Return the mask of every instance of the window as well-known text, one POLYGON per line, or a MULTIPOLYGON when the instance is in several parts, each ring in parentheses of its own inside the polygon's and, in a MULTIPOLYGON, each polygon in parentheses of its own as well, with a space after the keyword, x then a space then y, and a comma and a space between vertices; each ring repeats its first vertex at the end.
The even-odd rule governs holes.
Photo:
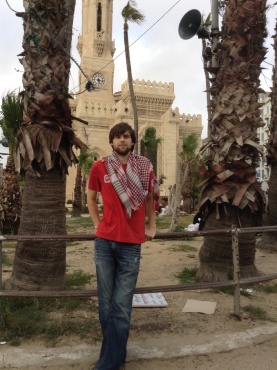
POLYGON ((97 32, 101 32, 102 28, 102 7, 100 2, 98 3, 97 12, 97 32))

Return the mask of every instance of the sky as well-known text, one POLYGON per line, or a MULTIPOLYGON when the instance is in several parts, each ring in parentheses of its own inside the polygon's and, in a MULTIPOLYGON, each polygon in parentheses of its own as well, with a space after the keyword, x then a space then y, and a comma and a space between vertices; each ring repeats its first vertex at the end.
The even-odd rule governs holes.
MULTIPOLYGON (((179 107, 180 113, 191 114, 202 114, 203 129, 202 138, 206 138, 207 130, 207 116, 205 86, 205 81, 202 58, 202 42, 196 35, 188 40, 181 39, 178 33, 179 24, 183 16, 192 9, 197 9, 206 17, 211 11, 211 0, 196 0, 192 1, 182 0, 137 0, 137 7, 145 16, 145 22, 140 25, 129 23, 129 44, 133 44, 130 48, 133 78, 159 82, 174 83, 175 98, 172 108, 179 107)), ((0 97, 7 92, 21 87, 23 69, 16 56, 22 52, 22 42, 23 32, 22 19, 15 16, 14 11, 23 11, 23 0, 0 0, 0 97)), ((123 7, 127 4, 127 0, 114 0, 113 20, 113 37, 115 41, 116 51, 114 55, 115 62, 114 91, 121 91, 121 85, 127 78, 123 38, 123 20, 121 14, 123 7)), ((272 68, 274 61, 274 55, 272 47, 277 7, 271 7, 267 12, 268 23, 267 27, 269 35, 265 43, 268 48, 267 58, 262 65, 264 69, 261 77, 261 87, 269 92, 271 86, 272 68)), ((82 0, 76 0, 72 46, 72 56, 79 64, 80 60, 76 47, 78 37, 81 33, 81 10, 82 0)), ((78 85, 78 67, 72 62, 70 85, 72 91, 78 85)), ((0 152, 6 152, 7 150, 0 145, 0 152)), ((269 5, 274 4, 275 0, 268 0, 269 5)), ((5 162, 5 155, 0 161, 5 162)), ((218 24, 221 28, 221 18, 218 24)))

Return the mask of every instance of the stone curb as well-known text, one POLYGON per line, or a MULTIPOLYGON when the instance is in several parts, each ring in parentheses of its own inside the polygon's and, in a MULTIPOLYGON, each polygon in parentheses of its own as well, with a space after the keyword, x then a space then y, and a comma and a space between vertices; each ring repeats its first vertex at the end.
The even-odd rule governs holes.
MULTIPOLYGON (((226 334, 193 336, 189 335, 167 335, 162 337, 145 340, 142 344, 134 341, 129 341, 128 348, 128 361, 132 361, 140 359, 165 359, 195 355, 200 355, 217 352, 230 351, 238 348, 245 347, 264 342, 276 336, 277 336, 277 325, 269 325, 246 330, 245 332, 239 332, 226 334)), ((76 365, 89 362, 93 363, 97 360, 100 348, 99 346, 78 345, 73 347, 47 348, 40 349, 34 346, 32 350, 28 350, 4 345, 0 347, 0 368, 17 368, 29 366, 35 367, 36 366, 55 366, 76 365)))

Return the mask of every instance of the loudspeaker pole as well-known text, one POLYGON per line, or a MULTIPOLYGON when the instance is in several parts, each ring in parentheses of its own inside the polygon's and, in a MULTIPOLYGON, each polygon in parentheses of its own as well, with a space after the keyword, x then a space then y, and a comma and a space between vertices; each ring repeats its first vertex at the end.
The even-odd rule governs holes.
MULTIPOLYGON (((211 25, 211 39, 212 59, 212 63, 211 63, 213 68, 218 68, 218 64, 217 51, 219 35, 219 1, 217 0, 212 0, 211 9, 212 20, 211 25)), ((212 109, 210 105, 212 101, 210 101, 208 109, 210 109, 210 119, 208 119, 208 125, 207 130, 208 140, 211 140, 211 125, 212 109)), ((215 73, 212 73, 212 77, 215 78, 215 73)))
POLYGON ((216 68, 218 67, 217 52, 218 41, 219 35, 219 1, 217 0, 212 0, 212 22, 211 26, 212 46, 212 55, 213 53, 212 62, 212 66, 216 68))

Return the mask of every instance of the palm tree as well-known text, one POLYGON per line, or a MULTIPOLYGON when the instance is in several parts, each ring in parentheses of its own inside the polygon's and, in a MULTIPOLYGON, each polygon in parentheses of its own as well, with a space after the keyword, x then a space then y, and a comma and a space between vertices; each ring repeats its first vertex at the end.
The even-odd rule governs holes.
MULTIPOLYGON (((210 139, 202 150, 209 147, 209 154, 206 160, 205 178, 199 206, 208 206, 209 214, 206 223, 206 229, 230 228, 233 224, 239 227, 255 226, 257 214, 263 205, 263 196, 259 184, 256 180, 255 167, 264 148, 257 143, 257 128, 263 125, 260 115, 258 99, 261 67, 261 63, 264 59, 266 50, 263 46, 265 35, 266 13, 266 0, 249 0, 241 2, 227 1, 224 16, 218 55, 218 68, 215 74, 214 82, 211 88, 211 92, 213 96, 212 107, 213 113, 211 127, 210 139)), ((233 277, 231 238, 223 234, 222 235, 204 237, 204 241, 200 251, 200 266, 196 278, 201 281, 227 280, 233 277)), ((240 269, 242 277, 254 276, 258 274, 255 264, 255 233, 244 235, 239 237, 240 261, 240 269)))
POLYGON ((181 195, 182 189, 189 177, 191 161, 195 158, 198 142, 197 137, 194 133, 185 137, 183 137, 182 150, 179 157, 177 171, 177 179, 176 184, 174 201, 172 213, 172 218, 170 228, 170 232, 175 231, 177 226, 180 212, 181 195))
MULTIPOLYGON (((61 1, 45 0, 42 4, 41 0, 24 1, 25 12, 17 13, 23 20, 24 35, 23 40, 23 49, 21 62, 24 68, 23 80, 24 94, 24 113, 23 122, 18 133, 15 151, 16 169, 25 175, 21 221, 19 235, 33 235, 46 234, 53 235, 66 234, 65 185, 68 166, 78 162, 71 147, 85 147, 80 140, 76 137, 72 128, 72 119, 69 104, 68 86, 70 67, 70 53, 72 34, 73 17, 75 6, 75 0, 65 0, 61 1)), ((63 288, 66 263, 66 241, 54 239, 43 241, 21 241, 17 243, 10 285, 11 289, 38 290, 59 290, 63 288)))
POLYGON ((198 198, 199 199, 201 187, 200 189, 199 184, 201 182, 202 178, 200 171, 199 173, 199 169, 203 164, 203 160, 200 155, 195 155, 190 161, 190 168, 189 175, 184 184, 181 191, 181 194, 183 198, 183 204, 184 208, 183 210, 188 213, 190 213, 195 209, 198 198))
POLYGON ((73 206, 72 213, 72 217, 80 217, 82 211, 86 206, 86 188, 87 178, 91 168, 94 162, 94 158, 97 158, 97 154, 93 152, 89 152, 88 150, 81 150, 78 159, 79 163, 78 163, 75 183, 74 194, 73 206))
MULTIPOLYGON (((121 14, 124 20, 124 41, 126 61, 128 81, 131 102, 133 110, 134 122, 134 129, 136 134, 137 140, 139 139, 138 132, 139 134, 138 125, 138 117, 135 97, 133 85, 132 71, 131 66, 130 52, 129 48, 128 29, 129 29, 128 22, 134 22, 140 25, 144 21, 145 17, 141 12, 136 9, 136 4, 135 0, 129 0, 126 5, 123 9, 121 14)), ((134 149, 135 154, 138 154, 138 145, 136 145, 134 149)))
POLYGON ((71 217, 80 217, 82 212, 82 204, 81 191, 82 177, 82 173, 80 165, 78 163, 77 168, 75 181, 74 192, 72 208, 72 212, 71 217))
POLYGON ((183 203, 184 209, 187 213, 191 213, 192 201, 192 190, 194 185, 192 180, 195 176, 195 171, 194 171, 196 163, 196 150, 198 145, 197 136, 194 134, 192 134, 183 138, 182 151, 181 156, 183 160, 184 165, 189 167, 188 170, 188 174, 187 178, 183 180, 181 190, 181 194, 183 197, 183 203))
POLYGON ((21 209, 22 203, 18 175, 15 170, 15 165, 13 156, 16 136, 18 130, 22 121, 23 109, 23 100, 21 95, 14 92, 9 92, 4 96, 2 98, 1 111, 0 126, 2 130, 9 149, 9 154, 6 165, 5 173, 3 178, 2 189, 0 196, 0 203, 4 214, 4 218, 2 221, 2 234, 17 234, 20 222, 21 209))
POLYGON ((156 130, 154 127, 150 127, 148 128, 147 128, 143 137, 141 141, 141 154, 149 159, 153 165, 154 171, 157 175, 157 153, 158 147, 162 140, 162 138, 157 138, 156 135, 156 130))
MULTIPOLYGON (((277 188, 276 184, 277 180, 277 143, 276 139, 277 135, 277 108, 276 104, 277 100, 277 35, 277 23, 275 29, 274 43, 275 57, 275 65, 273 69, 273 83, 271 97, 271 114, 270 131, 269 140, 266 146, 267 148, 267 162, 271 169, 269 181, 268 200, 268 213, 266 218, 266 222, 267 226, 277 225, 277 208, 276 206, 277 188)), ((275 233, 265 232, 267 233, 263 233, 261 241, 257 243, 257 247, 261 249, 268 250, 272 252, 277 252, 277 234, 275 233)))
POLYGON ((87 195, 86 197, 87 179, 91 168, 94 162, 99 156, 96 152, 92 152, 88 150, 81 150, 79 157, 78 155, 79 166, 81 167, 82 173, 82 183, 81 188, 82 188, 81 192, 82 202, 82 207, 83 209, 86 207, 86 203, 87 195))

